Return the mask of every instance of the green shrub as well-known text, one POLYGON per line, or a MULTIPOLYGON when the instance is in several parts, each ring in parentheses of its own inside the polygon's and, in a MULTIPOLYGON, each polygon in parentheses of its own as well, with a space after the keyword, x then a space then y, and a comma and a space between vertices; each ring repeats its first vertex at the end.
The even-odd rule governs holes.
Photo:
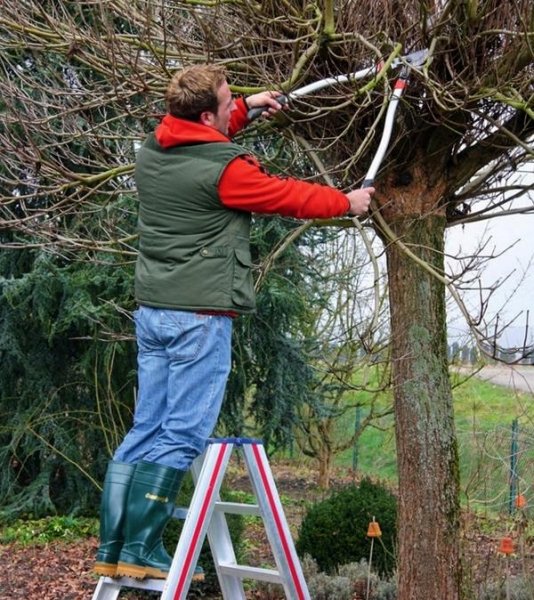
POLYGON ((393 495, 383 486, 364 479, 359 486, 349 486, 309 508, 302 522, 296 546, 300 556, 308 554, 314 558, 322 571, 333 572, 338 566, 364 559, 369 559, 371 540, 366 535, 369 522, 375 517, 379 523, 382 531, 382 537, 375 539, 373 551, 372 566, 376 571, 390 575, 394 571, 395 565, 394 550, 396 534, 396 501, 393 495))
POLYGON ((98 533, 98 523, 97 519, 91 518, 60 516, 56 516, 33 520, 27 520, 19 519, 12 523, 0 527, 0 544, 5 544, 14 542, 26 545, 33 545, 46 544, 55 540, 66 540, 70 541, 97 535, 98 533))

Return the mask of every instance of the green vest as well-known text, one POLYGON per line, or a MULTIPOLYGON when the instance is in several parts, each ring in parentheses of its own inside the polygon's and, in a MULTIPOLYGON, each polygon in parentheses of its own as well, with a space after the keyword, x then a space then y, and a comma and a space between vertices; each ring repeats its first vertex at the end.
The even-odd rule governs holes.
POLYGON ((237 313, 251 313, 255 307, 249 243, 250 229, 250 213, 226 209, 219 199, 217 187, 221 174, 229 162, 247 151, 232 143, 204 143, 165 149, 159 146, 152 134, 139 151, 136 163, 135 176, 139 197, 139 251, 135 275, 135 298, 141 304, 151 306, 190 311, 233 311, 237 313))

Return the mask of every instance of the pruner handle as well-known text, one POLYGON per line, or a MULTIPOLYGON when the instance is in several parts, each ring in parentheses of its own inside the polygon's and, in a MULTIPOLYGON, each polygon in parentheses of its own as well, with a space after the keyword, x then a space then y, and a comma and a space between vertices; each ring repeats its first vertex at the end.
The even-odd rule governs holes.
MULTIPOLYGON (((269 106, 266 105, 261 107, 256 107, 249 110, 247 114, 248 118, 250 121, 254 120, 262 115, 262 113, 268 110, 269 106)), ((288 104, 289 100, 288 96, 284 95, 276 96, 276 100, 279 104, 283 105, 288 104)))
POLYGON ((363 188, 374 187, 374 179, 372 178, 367 178, 365 179, 364 179, 361 185, 362 190, 363 188))

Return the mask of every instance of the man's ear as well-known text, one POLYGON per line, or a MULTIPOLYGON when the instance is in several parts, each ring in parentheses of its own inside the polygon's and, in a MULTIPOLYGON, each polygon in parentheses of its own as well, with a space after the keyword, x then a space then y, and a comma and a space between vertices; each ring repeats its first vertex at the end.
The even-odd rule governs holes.
POLYGON ((213 112, 209 111, 203 111, 200 115, 200 119, 199 119, 201 124, 213 127, 215 122, 215 115, 213 112))

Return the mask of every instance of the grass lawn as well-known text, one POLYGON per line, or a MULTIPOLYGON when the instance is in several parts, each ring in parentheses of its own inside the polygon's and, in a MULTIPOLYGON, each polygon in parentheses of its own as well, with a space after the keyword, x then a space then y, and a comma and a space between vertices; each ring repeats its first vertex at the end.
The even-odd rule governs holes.
MULTIPOLYGON (((510 491, 510 472, 513 420, 518 419, 517 446, 517 488, 519 493, 534 495, 534 446, 534 397, 530 394, 518 392, 474 378, 464 381, 458 374, 452 374, 453 385, 461 382, 453 391, 460 460, 462 499, 465 504, 476 510, 500 511, 508 507, 510 491)), ((368 427, 362 434, 356 449, 350 449, 337 456, 336 465, 349 468, 356 462, 358 470, 362 473, 394 483, 396 478, 395 444, 392 415, 381 419, 374 427, 368 427)), ((354 418, 345 420, 340 426, 340 435, 354 431, 355 413, 354 418)))

